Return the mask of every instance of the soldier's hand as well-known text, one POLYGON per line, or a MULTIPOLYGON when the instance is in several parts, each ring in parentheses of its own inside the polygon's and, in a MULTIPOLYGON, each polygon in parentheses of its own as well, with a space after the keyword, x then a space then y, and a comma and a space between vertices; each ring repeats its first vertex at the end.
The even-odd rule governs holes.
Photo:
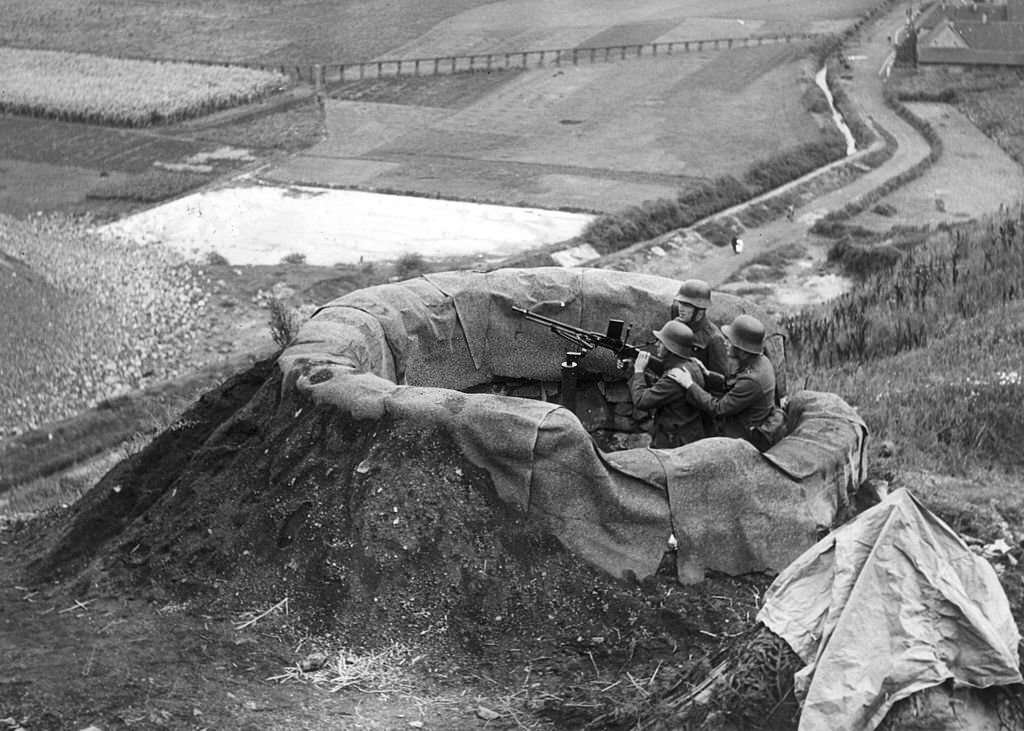
POLYGON ((634 362, 634 372, 640 373, 645 371, 650 361, 651 355, 645 351, 639 351, 634 362))
POLYGON ((693 379, 691 375, 686 369, 676 367, 669 370, 666 374, 669 378, 679 384, 685 389, 689 389, 693 384, 693 379))

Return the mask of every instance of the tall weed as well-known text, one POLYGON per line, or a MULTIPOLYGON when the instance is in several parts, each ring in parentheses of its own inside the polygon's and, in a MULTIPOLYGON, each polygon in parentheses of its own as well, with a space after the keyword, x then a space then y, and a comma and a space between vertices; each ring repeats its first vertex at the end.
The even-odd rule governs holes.
POLYGON ((1024 209, 962 228, 938 232, 890 266, 866 277, 838 300, 787 319, 787 367, 796 387, 837 392, 857 408, 876 437, 906 444, 910 463, 959 475, 979 468, 1016 470, 1024 465, 1024 383, 1024 209))

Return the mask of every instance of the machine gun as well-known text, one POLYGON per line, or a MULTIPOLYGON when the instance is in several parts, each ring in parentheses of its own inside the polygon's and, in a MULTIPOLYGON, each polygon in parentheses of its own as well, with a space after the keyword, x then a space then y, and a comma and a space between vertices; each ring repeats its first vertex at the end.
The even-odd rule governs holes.
MULTIPOLYGON (((513 306, 513 311, 527 320, 547 327, 553 333, 573 344, 575 348, 566 352, 566 360, 562 364, 564 385, 567 393, 574 394, 575 377, 578 372, 578 365, 583 356, 595 348, 604 348, 616 355, 618 368, 625 368, 625 360, 634 360, 639 352, 637 347, 628 343, 629 330, 625 329, 624 320, 610 319, 605 333, 585 330, 535 313, 524 308, 513 306)), ((664 364, 660 359, 652 356, 646 368, 657 374, 663 372, 664 364)))

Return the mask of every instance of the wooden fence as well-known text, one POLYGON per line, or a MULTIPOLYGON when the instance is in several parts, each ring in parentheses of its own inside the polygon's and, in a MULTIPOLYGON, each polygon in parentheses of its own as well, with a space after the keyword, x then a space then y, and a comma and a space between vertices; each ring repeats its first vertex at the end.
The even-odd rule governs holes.
POLYGON ((297 81, 305 81, 318 85, 347 81, 388 77, 434 75, 467 72, 509 70, 608 62, 643 57, 653 57, 683 53, 756 46, 778 43, 789 43, 817 38, 817 34, 799 33, 751 36, 739 38, 723 38, 609 46, 535 50, 404 59, 388 59, 362 62, 296 65, 268 64, 245 64, 252 68, 282 73, 297 81))

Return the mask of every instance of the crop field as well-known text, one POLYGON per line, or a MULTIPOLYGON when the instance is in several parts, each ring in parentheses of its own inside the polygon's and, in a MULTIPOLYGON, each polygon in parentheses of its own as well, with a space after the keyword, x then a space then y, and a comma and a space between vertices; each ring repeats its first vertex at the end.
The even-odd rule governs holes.
POLYGON ((288 80, 283 75, 241 67, 225 67, 182 63, 116 59, 85 54, 21 49, 0 48, 0 111, 121 126, 144 126, 152 123, 198 116, 225 107, 246 103, 284 87, 288 80))
POLYGON ((443 76, 418 79, 407 97, 389 91, 389 84, 411 86, 403 79, 344 84, 327 104, 327 140, 293 158, 269 177, 312 181, 329 174, 331 183, 491 201, 523 202, 542 207, 608 211, 653 198, 671 196, 696 181, 728 174, 740 177, 751 163, 778 151, 821 140, 823 133, 800 99, 810 79, 799 43, 771 45, 507 73, 476 74, 460 108, 451 93, 451 79, 443 76))
MULTIPOLYGON (((821 140, 822 131, 800 101, 811 79, 799 44, 776 44, 518 72, 471 74, 472 82, 441 77, 352 82, 331 88, 324 121, 329 133, 324 143, 268 172, 269 179, 601 212, 676 193, 701 179, 743 172, 750 163, 776 151, 821 140)), ((0 45, 147 58, 226 61, 293 65, 388 58, 705 39, 791 32, 830 32, 847 26, 875 3, 868 0, 800 0, 780 5, 731 0, 710 9, 694 0, 655 0, 638 5, 609 0, 510 0, 488 3, 477 0, 374 0, 370 2, 199 0, 177 3, 107 0, 9 0, 0 16, 0 45)), ((67 162, 87 169, 101 164, 79 133, 59 145, 67 162)), ((27 149, 39 149, 47 162, 60 163, 60 156, 20 136, 27 149)))
POLYGON ((727 0, 712 7, 696 0, 653 0, 642 3, 624 3, 617 0, 404 0, 278 0, 272 3, 253 0, 190 0, 186 2, 103 0, 5 0, 0 20, 0 45, 88 52, 106 55, 168 59, 297 63, 359 61, 383 56, 467 53, 474 49, 503 50, 642 42, 696 38, 733 37, 776 32, 829 32, 845 26, 875 3, 870 0, 796 0, 780 4, 743 0, 727 0))

